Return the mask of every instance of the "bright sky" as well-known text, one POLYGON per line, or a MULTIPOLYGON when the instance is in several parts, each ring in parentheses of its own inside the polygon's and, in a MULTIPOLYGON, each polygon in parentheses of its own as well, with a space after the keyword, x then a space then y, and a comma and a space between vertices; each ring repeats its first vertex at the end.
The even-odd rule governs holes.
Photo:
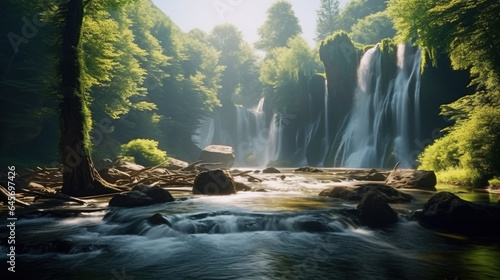
MULTIPOLYGON (((278 0, 153 0, 154 3, 172 19, 174 23, 180 27, 183 31, 187 32, 194 28, 199 28, 209 33, 215 25, 226 23, 231 23, 238 27, 242 32, 246 41, 252 44, 259 39, 257 31, 259 27, 263 25, 267 16, 266 12, 270 6, 278 0)), ((292 4, 295 14, 298 18, 303 31, 302 35, 312 48, 315 44, 314 39, 315 35, 317 12, 320 6, 320 0, 287 0, 292 4)), ((350 0, 341 0, 341 6, 350 0)))

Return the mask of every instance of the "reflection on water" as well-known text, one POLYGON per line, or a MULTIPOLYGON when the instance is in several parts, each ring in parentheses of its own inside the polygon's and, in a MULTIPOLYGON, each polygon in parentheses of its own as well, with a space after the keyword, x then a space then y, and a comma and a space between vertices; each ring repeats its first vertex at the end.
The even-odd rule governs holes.
POLYGON ((454 193, 461 198, 465 200, 473 202, 486 203, 496 203, 500 198, 498 194, 493 193, 489 193, 483 189, 477 189, 464 187, 460 187, 452 185, 439 184, 436 187, 438 191, 448 191, 454 193))
MULTIPOLYGON (((383 229, 362 227, 350 210, 356 207, 356 203, 317 196, 319 191, 334 184, 323 177, 289 175, 285 180, 270 178, 262 184, 253 183, 269 192, 251 192, 222 197, 193 196, 187 193, 174 193, 180 199, 173 203, 130 209, 115 209, 66 219, 43 217, 19 219, 16 230, 17 248, 16 268, 22 279, 259 279, 494 279, 500 277, 500 240, 477 240, 451 238, 423 228, 405 217, 413 210, 418 209, 433 193, 422 191, 408 191, 417 198, 413 203, 392 205, 401 215, 396 225, 383 229), (171 225, 152 226, 146 219, 159 212, 171 225)), ((469 192, 458 194, 464 199, 484 202, 493 200, 488 194, 469 192)), ((8 249, 2 243, 1 252, 3 264, 8 249)), ((5 229, 1 229, 1 234, 6 235, 5 229)))

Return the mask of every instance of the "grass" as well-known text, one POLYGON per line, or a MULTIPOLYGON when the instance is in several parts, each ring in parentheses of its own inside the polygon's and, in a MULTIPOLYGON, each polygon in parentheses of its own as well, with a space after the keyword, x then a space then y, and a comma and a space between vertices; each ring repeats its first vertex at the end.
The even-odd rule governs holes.
POLYGON ((483 176, 473 170, 468 169, 456 168, 449 168, 448 170, 436 172, 437 179, 439 184, 449 184, 461 186, 476 187, 485 187, 486 183, 483 176))

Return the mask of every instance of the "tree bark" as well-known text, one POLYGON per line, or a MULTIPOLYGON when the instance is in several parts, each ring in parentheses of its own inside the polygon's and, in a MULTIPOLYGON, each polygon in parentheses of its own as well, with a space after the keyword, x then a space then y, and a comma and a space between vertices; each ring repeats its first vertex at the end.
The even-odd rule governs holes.
POLYGON ((64 168, 62 193, 73 196, 87 196, 116 192, 120 192, 110 184, 103 180, 95 168, 91 159, 88 146, 90 142, 89 132, 90 128, 86 124, 90 117, 80 79, 81 73, 80 46, 81 32, 83 21, 84 9, 83 0, 70 0, 63 4, 64 13, 63 16, 64 23, 62 31, 62 52, 60 60, 61 90, 60 114, 61 134, 61 144, 60 148, 63 159, 64 168))

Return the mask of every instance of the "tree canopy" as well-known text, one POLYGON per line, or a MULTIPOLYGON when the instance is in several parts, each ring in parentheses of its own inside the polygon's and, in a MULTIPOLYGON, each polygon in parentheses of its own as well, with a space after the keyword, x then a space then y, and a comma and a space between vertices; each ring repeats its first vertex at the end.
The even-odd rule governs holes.
POLYGON ((317 12, 316 29, 316 35, 315 40, 318 42, 331 35, 337 30, 338 20, 339 12, 340 14, 339 1, 337 0, 321 0, 321 4, 320 8, 317 12))
POLYGON ((267 12, 267 18, 265 22, 258 30, 261 39, 254 45, 259 49, 267 51, 270 51, 275 48, 288 46, 287 45, 288 40, 293 37, 302 33, 302 30, 299 21, 294 12, 290 3, 285 1, 278 1, 269 8, 267 12))
POLYGON ((456 0, 450 1, 412 0, 408 1, 393 0, 389 1, 389 10, 398 31, 398 37, 401 42, 414 39, 416 44, 424 51, 424 56, 430 58, 432 63, 436 64, 438 53, 449 53, 454 69, 470 69, 474 82, 488 89, 498 91, 500 86, 500 37, 497 32, 500 28, 498 17, 500 13, 500 2, 492 0, 456 0))

